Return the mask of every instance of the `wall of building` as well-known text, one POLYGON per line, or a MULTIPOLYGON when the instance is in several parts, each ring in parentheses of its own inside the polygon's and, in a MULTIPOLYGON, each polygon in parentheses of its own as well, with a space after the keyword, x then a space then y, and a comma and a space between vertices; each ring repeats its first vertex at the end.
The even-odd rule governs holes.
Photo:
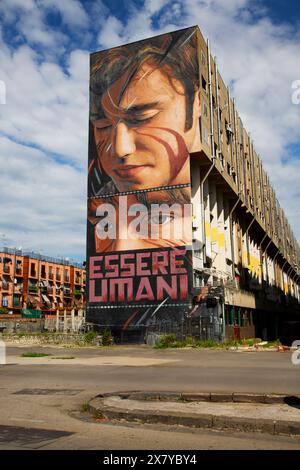
POLYGON ((29 316, 35 316, 56 315, 56 311, 77 311, 85 307, 85 269, 80 265, 70 264, 65 261, 32 253, 25 253, 8 248, 0 251, 0 301, 1 313, 19 314, 24 317, 29 316))
MULTIPOLYGON (((194 210, 199 222, 205 226, 204 232, 200 227, 193 234, 205 234, 198 238, 204 246, 201 257, 202 269, 197 260, 197 283, 206 286, 209 272, 217 283, 218 278, 224 286, 225 306, 263 312, 274 312, 274 323, 291 310, 300 315, 299 302, 299 286, 300 248, 277 198, 268 176, 263 167, 261 158, 256 152, 250 135, 244 127, 234 102, 218 70, 216 59, 211 56, 209 45, 198 30, 200 89, 202 102, 201 129, 201 151, 191 154, 192 175, 200 171, 200 180, 192 177, 192 194, 203 196, 201 200, 193 198, 192 203, 204 208, 204 217, 194 210), (198 188, 204 180, 204 190, 202 195, 198 188)), ((226 335, 232 337, 234 324, 230 323, 238 317, 227 318, 226 335)), ((246 326, 243 335, 254 334, 252 329, 246 326)))

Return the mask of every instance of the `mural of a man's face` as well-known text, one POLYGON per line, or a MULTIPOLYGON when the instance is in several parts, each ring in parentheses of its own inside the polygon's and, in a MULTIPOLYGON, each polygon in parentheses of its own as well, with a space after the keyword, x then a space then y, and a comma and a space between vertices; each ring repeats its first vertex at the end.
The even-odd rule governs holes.
POLYGON ((174 197, 169 190, 147 192, 147 197, 140 201, 135 194, 122 196, 116 195, 109 200, 100 198, 91 200, 89 210, 90 221, 94 224, 95 246, 97 253, 120 251, 139 250, 163 247, 190 246, 192 242, 191 219, 191 204, 186 202, 190 196, 190 191, 187 187, 178 191, 174 197))
POLYGON ((112 180, 119 191, 135 190, 179 184, 185 184, 190 182, 188 153, 198 149, 200 140, 198 123, 200 114, 199 94, 196 90, 193 99, 193 114, 192 127, 186 131, 186 102, 185 91, 182 83, 172 77, 172 71, 165 67, 157 68, 146 62, 137 72, 125 89, 120 102, 119 97, 127 77, 125 73, 103 94, 101 103, 105 117, 93 122, 94 136, 101 167, 112 180))

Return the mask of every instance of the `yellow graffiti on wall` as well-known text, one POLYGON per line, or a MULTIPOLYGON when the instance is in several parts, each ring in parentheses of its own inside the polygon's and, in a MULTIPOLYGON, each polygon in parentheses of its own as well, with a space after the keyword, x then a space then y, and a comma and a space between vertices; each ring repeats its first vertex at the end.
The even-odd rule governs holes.
POLYGON ((252 255, 250 255, 250 263, 248 263, 247 251, 244 251, 243 254, 243 259, 245 262, 245 264, 249 272, 253 277, 257 277, 260 278, 262 273, 262 271, 260 263, 260 259, 252 255))
POLYGON ((216 227, 211 227, 210 223, 209 222, 205 222, 206 237, 210 238, 212 243, 217 243, 219 248, 222 249, 226 248, 225 247, 225 236, 223 232, 216 227))

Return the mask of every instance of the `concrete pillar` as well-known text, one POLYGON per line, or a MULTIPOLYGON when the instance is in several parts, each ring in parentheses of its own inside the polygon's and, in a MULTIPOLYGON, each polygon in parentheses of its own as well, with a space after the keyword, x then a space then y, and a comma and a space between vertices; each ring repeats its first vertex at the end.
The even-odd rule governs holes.
POLYGON ((226 271, 226 252, 225 241, 224 218, 224 211, 223 192, 219 190, 216 191, 217 199, 217 240, 218 246, 217 265, 217 269, 225 275, 226 271))
MULTIPOLYGON (((224 215, 224 226, 225 248, 225 257, 230 260, 232 261, 233 256, 232 258, 231 239, 232 235, 230 232, 230 225, 229 214, 230 212, 228 198, 226 198, 223 194, 224 215)), ((226 264, 226 270, 229 275, 231 275, 232 274, 232 270, 230 266, 226 264)))
POLYGON ((210 184, 208 180, 207 179, 204 183, 203 191, 204 201, 203 200, 204 206, 204 212, 205 234, 205 242, 204 240, 206 247, 206 255, 211 258, 212 257, 211 244, 211 233, 210 212, 210 184))
POLYGON ((67 313, 65 308, 64 311, 64 324, 63 331, 66 332, 67 332, 67 313))
POLYGON ((191 191, 192 213, 192 227, 193 249, 193 263, 194 267, 199 269, 203 268, 203 232, 204 214, 202 214, 201 188, 200 181, 200 168, 198 162, 192 159, 191 160, 191 178, 192 184, 191 191))
POLYGON ((59 330, 59 309, 57 309, 56 312, 56 332, 60 331, 59 330))
POLYGON ((75 311, 76 310, 72 309, 71 314, 71 326, 72 332, 75 332, 75 311))
POLYGON ((219 251, 218 242, 218 221, 217 202, 217 198, 216 185, 211 182, 209 186, 210 202, 210 215, 209 213, 210 221, 211 243, 211 250, 212 266, 218 270, 218 265, 217 256, 219 251))

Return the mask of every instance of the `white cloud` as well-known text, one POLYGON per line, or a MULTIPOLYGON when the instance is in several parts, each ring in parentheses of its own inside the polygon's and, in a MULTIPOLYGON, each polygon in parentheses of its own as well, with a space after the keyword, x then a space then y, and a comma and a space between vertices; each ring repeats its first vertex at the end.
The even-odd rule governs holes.
POLYGON ((63 165, 51 159, 44 153, 38 150, 15 143, 5 137, 1 137, 0 154, 0 161, 5 162, 1 169, 0 176, 0 200, 6 202, 1 204, 0 209, 1 230, 14 246, 21 246, 25 249, 38 249, 43 250, 45 254, 58 255, 58 252, 71 255, 77 253, 84 257, 86 208, 85 185, 86 180, 85 173, 77 171, 69 165, 63 165))
POLYGON ((123 25, 116 17, 112 16, 108 16, 103 24, 98 36, 98 43, 104 48, 108 48, 120 45, 120 42, 122 42, 122 37, 120 33, 123 29, 123 25))
POLYGON ((28 143, 33 143, 47 151, 59 154, 80 166, 85 168, 87 156, 88 99, 88 54, 84 51, 76 50, 69 55, 68 73, 64 72, 60 66, 54 63, 46 62, 39 63, 37 55, 29 46, 22 46, 13 53, 0 46, 0 57, 2 72, 1 78, 6 84, 6 96, 7 104, 0 109, 0 127, 3 132, 21 141, 28 143))

